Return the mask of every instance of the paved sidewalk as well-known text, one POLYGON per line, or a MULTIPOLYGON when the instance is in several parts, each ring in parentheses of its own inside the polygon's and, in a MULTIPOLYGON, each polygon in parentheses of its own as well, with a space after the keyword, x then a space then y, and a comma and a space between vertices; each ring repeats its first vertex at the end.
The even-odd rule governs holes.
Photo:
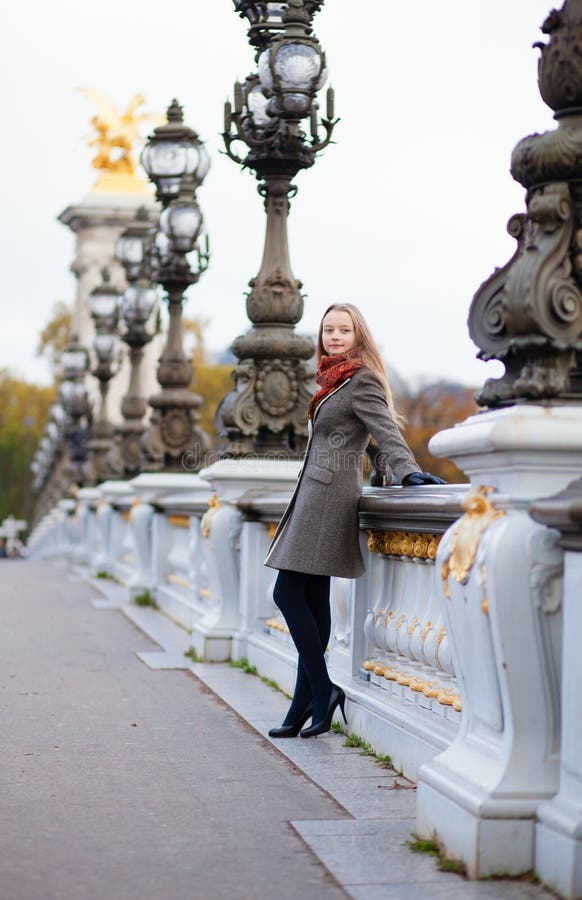
POLYGON ((475 883, 437 871, 433 859, 411 853, 405 844, 414 828, 415 790, 392 770, 381 769, 334 733, 312 740, 269 741, 265 731, 282 718, 288 701, 261 681, 227 665, 191 664, 184 656, 189 636, 156 611, 132 606, 118 610, 124 593, 109 581, 89 584, 68 568, 29 562, 0 564, 2 730, 0 740, 0 895, 3 900, 183 900, 191 898, 273 898, 407 900, 421 894, 427 898, 537 900, 550 896, 540 888, 510 880, 475 883))
POLYGON ((0 892, 2 900, 188 900, 192 898, 341 898, 347 896, 290 826, 290 819, 343 819, 348 813, 293 767, 187 671, 151 671, 136 656, 134 651, 151 651, 156 646, 117 611, 92 608, 93 587, 67 578, 65 570, 37 563, 2 561, 0 572, 1 731, 0 736, 0 892))

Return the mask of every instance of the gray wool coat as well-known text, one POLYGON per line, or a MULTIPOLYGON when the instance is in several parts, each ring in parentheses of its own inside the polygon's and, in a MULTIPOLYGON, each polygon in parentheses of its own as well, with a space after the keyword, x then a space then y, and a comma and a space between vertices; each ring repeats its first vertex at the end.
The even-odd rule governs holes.
POLYGON ((372 435, 378 446, 373 459, 375 470, 385 473, 389 484, 393 472, 399 480, 419 468, 389 410, 380 381, 372 370, 363 366, 318 404, 310 428, 306 453, 296 488, 275 533, 265 561, 266 566, 304 573, 354 578, 362 574, 365 569, 359 545, 358 505, 363 485, 363 457, 372 435))

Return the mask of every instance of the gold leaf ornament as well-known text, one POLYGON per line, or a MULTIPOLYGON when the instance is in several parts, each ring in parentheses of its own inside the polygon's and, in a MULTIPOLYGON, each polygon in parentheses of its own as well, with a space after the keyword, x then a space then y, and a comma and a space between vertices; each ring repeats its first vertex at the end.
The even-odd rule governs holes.
POLYGON ((465 512, 457 524, 453 533, 451 543, 451 552, 442 564, 441 575, 446 597, 451 599, 449 580, 450 575, 459 583, 466 584, 470 575, 476 556, 480 541, 487 528, 496 520, 506 515, 506 511, 497 509, 488 498, 488 494, 492 492, 493 488, 487 485, 481 485, 469 493, 462 503, 465 512))

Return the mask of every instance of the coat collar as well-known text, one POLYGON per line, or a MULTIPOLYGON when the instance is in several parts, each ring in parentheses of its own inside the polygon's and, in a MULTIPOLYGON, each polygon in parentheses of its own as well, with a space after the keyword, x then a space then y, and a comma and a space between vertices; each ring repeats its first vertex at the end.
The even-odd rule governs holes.
POLYGON ((322 399, 317 406, 314 412, 313 417, 313 423, 315 423, 315 420, 320 410, 324 403, 338 391, 342 388, 351 380, 351 376, 350 376, 322 399))

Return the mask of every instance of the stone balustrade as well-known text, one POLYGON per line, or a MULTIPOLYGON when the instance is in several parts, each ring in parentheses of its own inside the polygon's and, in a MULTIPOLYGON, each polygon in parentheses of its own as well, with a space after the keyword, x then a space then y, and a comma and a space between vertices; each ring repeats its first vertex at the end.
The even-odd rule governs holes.
MULTIPOLYGON (((191 633, 194 653, 207 660, 246 659, 290 694, 296 672, 296 655, 289 633, 272 599, 276 571, 263 565, 271 537, 287 503, 298 473, 298 463, 221 461, 202 475, 144 474, 130 482, 106 482, 98 488, 81 490, 76 500, 65 501, 38 526, 30 542, 31 554, 67 560, 114 577, 126 586, 128 601, 155 602, 159 609, 191 633)), ((420 764, 448 745, 458 726, 462 701, 454 675, 434 560, 442 533, 460 514, 465 487, 438 486, 429 488, 364 489, 360 513, 362 550, 367 562, 367 573, 358 580, 332 578, 332 631, 328 653, 331 676, 347 690, 354 728, 382 752, 387 752, 412 777, 420 764)))

